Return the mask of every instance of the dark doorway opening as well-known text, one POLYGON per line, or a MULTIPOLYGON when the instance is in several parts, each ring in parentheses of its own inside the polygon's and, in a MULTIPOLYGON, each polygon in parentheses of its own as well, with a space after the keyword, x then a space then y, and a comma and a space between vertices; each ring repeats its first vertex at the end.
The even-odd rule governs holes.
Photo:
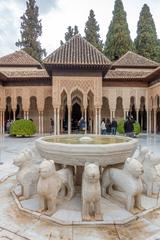
POLYGON ((72 123, 71 127, 72 125, 72 131, 78 131, 79 129, 79 121, 82 115, 81 108, 79 104, 78 103, 74 103, 76 104, 73 104, 72 109, 72 114, 71 119, 72 123))

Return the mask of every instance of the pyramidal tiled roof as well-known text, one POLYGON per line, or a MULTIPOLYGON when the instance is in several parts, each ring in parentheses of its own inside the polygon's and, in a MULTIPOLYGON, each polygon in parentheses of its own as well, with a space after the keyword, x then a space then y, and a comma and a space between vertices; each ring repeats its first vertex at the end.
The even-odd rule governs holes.
POLYGON ((46 58, 45 57, 44 62, 45 64, 64 65, 97 65, 102 66, 111 65, 111 61, 106 57, 96 48, 92 45, 86 40, 78 34, 77 34, 67 42, 60 47, 52 53, 46 58))
POLYGON ((120 58, 120 59, 115 62, 114 62, 112 66, 123 67, 156 67, 160 65, 156 62, 146 58, 133 52, 129 51, 124 55, 120 58))
POLYGON ((0 66, 17 66, 15 65, 22 66, 26 66, 24 65, 31 66, 41 66, 41 64, 36 60, 24 51, 22 50, 18 51, 15 51, 15 52, 8 55, 4 56, 0 58, 0 66))

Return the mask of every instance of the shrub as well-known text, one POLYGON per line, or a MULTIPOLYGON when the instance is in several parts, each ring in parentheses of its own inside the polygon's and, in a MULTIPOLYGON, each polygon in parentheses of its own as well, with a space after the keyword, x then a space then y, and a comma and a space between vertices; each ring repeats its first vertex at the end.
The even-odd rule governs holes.
POLYGON ((119 134, 124 134, 125 133, 124 128, 124 123, 125 121, 124 120, 120 120, 118 123, 117 130, 119 134))
POLYGON ((20 119, 22 120, 17 120, 12 123, 10 129, 10 135, 15 136, 20 136, 24 137, 31 136, 36 133, 36 127, 32 120, 28 120, 20 119))
MULTIPOLYGON (((125 121, 124 120, 120 120, 118 123, 118 125, 117 130, 119 134, 124 134, 125 133, 124 128, 124 123, 125 121)), ((141 128, 139 123, 137 122, 136 121, 133 125, 134 129, 133 132, 137 135, 141 132, 141 128)))
POLYGON ((135 122, 134 125, 134 132, 136 135, 140 134, 141 130, 140 124, 137 122, 135 122))

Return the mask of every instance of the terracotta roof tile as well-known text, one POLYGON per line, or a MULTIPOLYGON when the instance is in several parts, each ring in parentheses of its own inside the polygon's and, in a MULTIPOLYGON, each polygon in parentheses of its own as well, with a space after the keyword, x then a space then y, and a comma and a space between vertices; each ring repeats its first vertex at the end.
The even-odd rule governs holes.
POLYGON ((117 70, 109 70, 105 76, 105 79, 129 79, 127 78, 131 79, 135 79, 144 78, 151 74, 153 71, 154 70, 147 71, 137 70, 131 71, 123 70, 125 71, 117 70))
POLYGON ((32 70, 6 70, 8 71, 4 70, 0 71, 1 74, 5 76, 5 77, 10 79, 13 78, 49 78, 49 76, 46 70, 44 69, 39 69, 35 70, 36 69, 32 70))
POLYGON ((0 58, 0 66, 6 66, 4 65, 15 66, 17 65, 22 66, 28 65, 31 66, 41 66, 41 64, 36 60, 24 51, 22 50, 18 51, 15 51, 14 53, 4 56, 0 58))
POLYGON ((44 63, 46 64, 65 65, 100 65, 104 66, 111 65, 111 61, 107 58, 97 49, 86 40, 78 34, 79 35, 76 35, 52 53, 46 58, 44 59, 44 63))
POLYGON ((126 67, 124 66, 129 67, 156 67, 160 65, 156 62, 139 55, 133 52, 129 51, 124 55, 120 58, 120 59, 115 62, 114 62, 112 66, 123 67, 121 66, 126 67))

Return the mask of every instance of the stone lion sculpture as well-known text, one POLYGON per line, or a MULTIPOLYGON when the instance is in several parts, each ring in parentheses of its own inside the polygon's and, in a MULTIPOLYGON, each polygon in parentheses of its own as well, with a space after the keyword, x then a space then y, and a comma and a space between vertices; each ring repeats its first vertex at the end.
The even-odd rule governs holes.
POLYGON ((30 197, 36 193, 37 189, 37 184, 39 175, 39 171, 38 166, 34 165, 32 161, 32 151, 29 149, 24 149, 13 161, 13 162, 18 168, 19 166, 19 170, 16 175, 17 183, 21 186, 21 190, 19 194, 19 199, 22 200, 30 198, 30 197))
POLYGON ((125 206, 128 211, 132 211, 135 207, 141 210, 143 209, 141 205, 141 195, 143 188, 142 182, 141 180, 141 176, 143 172, 143 167, 141 163, 137 160, 133 158, 128 158, 125 162, 123 169, 119 169, 107 167, 104 170, 102 176, 102 196, 106 198, 108 197, 108 194, 112 197, 119 201, 126 204, 125 205, 125 206))
POLYGON ((94 217, 94 220, 102 220, 101 205, 101 194, 100 179, 100 175, 99 166, 95 164, 91 163, 86 163, 85 165, 83 174, 82 179, 82 220, 87 221, 91 221, 94 217))
POLYGON ((153 193, 154 194, 158 194, 158 193, 160 190, 160 157, 151 152, 148 152, 145 156, 142 162, 144 170, 144 172, 142 178, 144 184, 144 188, 146 188, 146 190, 147 196, 151 197, 153 193))
POLYGON ((57 171, 58 176, 61 178, 62 182, 61 191, 66 200, 70 200, 73 196, 75 191, 74 184, 74 176, 73 174, 74 170, 72 166, 66 166, 66 167, 62 169, 57 171))
POLYGON ((148 147, 143 147, 141 148, 140 146, 139 154, 136 158, 137 160, 143 164, 144 161, 146 156, 149 152, 149 151, 148 147))
POLYGON ((62 181, 56 171, 54 161, 52 160, 45 160, 40 164, 39 171, 40 169, 40 174, 37 186, 37 193, 39 194, 41 202, 42 208, 38 210, 40 211, 38 212, 43 212, 47 215, 51 216, 56 210, 57 198, 62 185, 62 181))

